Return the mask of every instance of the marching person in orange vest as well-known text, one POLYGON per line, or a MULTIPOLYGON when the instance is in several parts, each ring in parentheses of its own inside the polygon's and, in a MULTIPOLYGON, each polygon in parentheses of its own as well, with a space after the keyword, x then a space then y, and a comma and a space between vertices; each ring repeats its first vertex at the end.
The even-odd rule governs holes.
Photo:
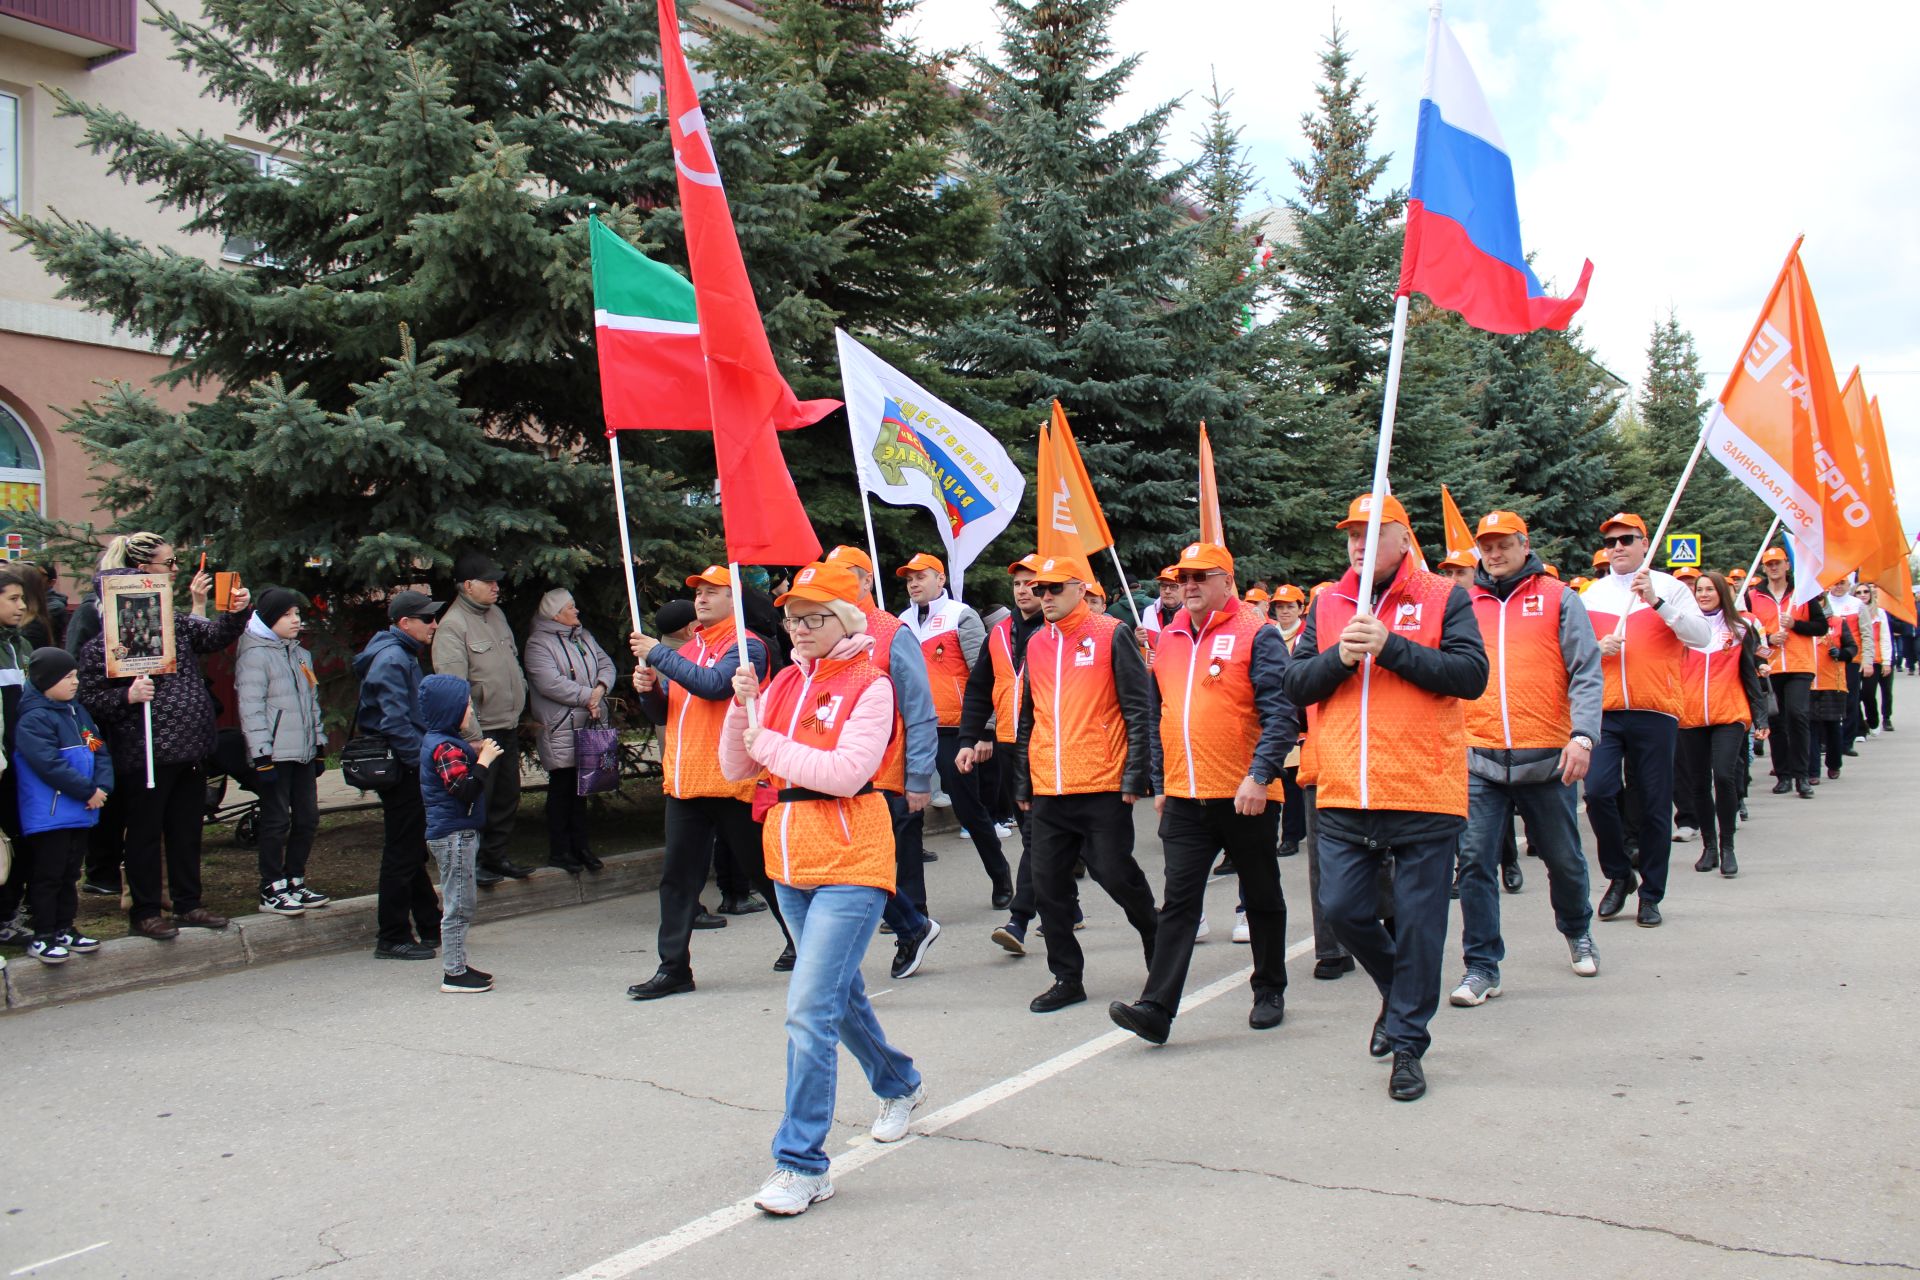
POLYGON ((1155 804, 1166 861, 1165 889, 1147 981, 1137 1003, 1114 1002, 1108 1011, 1116 1024, 1153 1044, 1165 1043, 1184 990, 1213 857, 1224 852, 1238 871, 1253 955, 1251 1028, 1276 1028, 1284 1018, 1286 908, 1276 860, 1280 772, 1295 739, 1295 713, 1283 690, 1287 648, 1260 608, 1234 599, 1233 559, 1224 546, 1197 542, 1187 547, 1175 566, 1187 608, 1160 633, 1151 691, 1158 730, 1152 754, 1155 804))
POLYGON ((874 663, 857 581, 847 566, 817 562, 802 569, 778 601, 796 659, 763 690, 751 670, 738 671, 719 746, 725 776, 749 784, 764 768, 777 800, 766 816, 762 851, 781 908, 791 923, 797 954, 787 996, 788 1067, 784 1115, 771 1146, 776 1167, 754 1202, 769 1214, 796 1215, 833 1194, 826 1144, 834 1118, 838 1049, 843 1043, 864 1071, 880 1105, 870 1136, 883 1144, 905 1137, 913 1113, 926 1099, 925 1083, 910 1057, 889 1044, 865 993, 860 965, 894 885, 894 843, 889 808, 873 786, 900 731, 890 680, 874 663), (759 724, 750 729, 745 705, 758 702, 759 724))
POLYGON ((994 909, 1007 909, 1014 893, 1012 878, 991 813, 980 796, 977 777, 954 766, 963 744, 960 730, 965 686, 987 636, 978 612, 949 597, 943 562, 922 552, 895 571, 905 581, 911 602, 898 616, 920 646, 926 664, 938 725, 938 770, 941 786, 951 801, 957 820, 971 839, 990 881, 994 909))
POLYGON ((1678 772, 1692 792, 1690 809, 1700 823, 1702 852, 1694 867, 1697 873, 1719 869, 1727 879, 1738 874, 1735 844, 1748 735, 1763 742, 1768 736, 1765 694, 1760 671, 1761 642, 1758 628, 1740 615, 1733 589, 1723 576, 1710 572, 1697 576, 1693 584, 1696 599, 1714 634, 1706 646, 1688 647, 1683 670, 1684 705, 1679 736, 1678 772))
POLYGON ((1707 644, 1712 635, 1692 592, 1668 574, 1652 571, 1646 523, 1638 515, 1622 512, 1604 521, 1601 530, 1611 570, 1581 596, 1600 643, 1605 690, 1602 736, 1594 755, 1586 789, 1587 812, 1596 840, 1599 863, 1610 882, 1596 910, 1602 921, 1618 915, 1635 889, 1639 889, 1638 925, 1660 926, 1673 838, 1674 767, 1679 715, 1683 704, 1681 674, 1686 647, 1707 644), (1638 877, 1627 853, 1619 799, 1629 756, 1639 802, 1638 877))
MULTIPOLYGON (((961 739, 965 744, 956 757, 956 768, 971 773, 1001 752, 998 776, 1011 805, 1015 789, 1014 747, 1025 676, 1026 650, 1031 637, 1046 623, 1032 586, 1041 558, 1032 553, 1008 566, 1016 611, 994 625, 968 679, 962 714, 961 739)), ((1031 824, 1028 812, 1013 805, 1022 846, 1008 922, 992 931, 992 940, 1010 954, 1024 957, 1026 931, 1035 913, 1031 863, 1031 824)))
POLYGON ((1567 943, 1574 974, 1593 977, 1598 971, 1597 951, 1592 940, 1588 869, 1578 832, 1577 785, 1586 775, 1602 723, 1603 685, 1600 651, 1579 595, 1548 575, 1531 547, 1527 524, 1515 512, 1493 511, 1473 528, 1481 555, 1470 596, 1491 671, 1485 693, 1467 706, 1469 812, 1460 889, 1465 977, 1448 997, 1454 1006, 1474 1007, 1501 993, 1500 964, 1505 955, 1495 871, 1516 814, 1525 822, 1533 851, 1546 865, 1556 927, 1567 943))
POLYGON ((1847 747, 1843 732, 1850 697, 1849 676, 1856 671, 1853 664, 1860 650, 1859 602, 1853 597, 1845 578, 1831 586, 1823 602, 1828 615, 1828 635, 1813 644, 1814 675, 1809 702, 1810 732, 1805 775, 1813 785, 1820 785, 1820 760, 1824 749, 1828 780, 1838 779, 1847 747))
MULTIPOLYGON (((1278 857, 1298 856, 1305 834, 1305 807, 1303 794, 1298 782, 1298 766, 1290 765, 1282 770, 1284 801, 1282 805, 1278 857)), ((1285 584, 1273 590, 1270 607, 1273 623, 1290 655, 1294 652, 1302 630, 1307 595, 1294 584, 1285 584)))
POLYGON ((1142 611, 1142 629, 1150 635, 1155 635, 1177 616, 1182 607, 1180 589, 1170 566, 1156 574, 1156 583, 1159 594, 1158 599, 1142 611))
MULTIPOLYGON (((694 591, 694 610, 700 628, 683 651, 637 631, 630 636, 630 648, 640 663, 631 677, 645 713, 661 729, 663 786, 666 796, 666 848, 659 892, 658 970, 652 978, 627 988, 630 998, 643 1001, 694 991, 689 942, 718 835, 732 851, 757 848, 761 833, 752 813, 753 780, 732 780, 720 770, 720 737, 742 653, 731 608, 731 573, 726 565, 713 565, 685 580, 694 591)), ((784 934, 788 932, 763 867, 756 861, 748 867, 753 883, 767 901, 784 934)), ((749 633, 744 640, 752 669, 764 674, 769 662, 762 639, 749 633)), ((791 935, 775 969, 791 967, 791 935)))
POLYGON ((879 608, 872 597, 874 565, 865 551, 842 544, 829 551, 823 561, 850 571, 858 587, 856 604, 866 619, 865 633, 874 641, 870 659, 889 678, 902 733, 875 778, 875 786, 886 798, 894 833, 896 862, 895 889, 882 916, 895 939, 896 953, 889 972, 898 980, 915 975, 941 928, 928 914, 924 862, 932 859, 923 849, 924 810, 929 803, 937 768, 937 719, 920 645, 898 617, 879 608))
POLYGON ((1114 617, 1093 615, 1084 602, 1091 571, 1076 558, 1041 559, 1033 584, 1047 625, 1029 639, 1016 752, 1016 801, 1030 810, 1033 885, 1054 984, 1030 1003, 1032 1012, 1048 1013, 1085 1001, 1083 955, 1074 931, 1078 902, 1073 873, 1074 862, 1083 860, 1095 881, 1115 900, 1139 935, 1150 967, 1157 922, 1152 892, 1134 856, 1133 803, 1150 792, 1152 718, 1147 674, 1130 629, 1114 617))
POLYGON ((1317 788, 1315 820, 1322 910, 1335 933, 1374 981, 1384 1000, 1368 1043, 1373 1057, 1394 1057, 1388 1092, 1395 1100, 1414 1101, 1427 1090, 1421 1058, 1431 1041, 1427 1025, 1438 1004, 1448 913, 1448 884, 1468 810, 1464 701, 1479 697, 1487 685, 1487 659, 1467 594, 1445 578, 1416 567, 1407 512, 1394 496, 1382 495, 1373 613, 1362 616, 1357 607, 1368 520, 1375 495, 1361 495, 1338 526, 1347 533, 1350 571, 1314 601, 1284 683, 1288 698, 1305 709, 1312 750, 1303 756, 1300 782, 1317 788), (1379 880, 1384 859, 1393 858, 1394 929, 1390 934, 1379 917, 1379 880))
POLYGON ((1762 639, 1771 652, 1768 658, 1768 678, 1777 706, 1769 752, 1773 759, 1774 795, 1796 791, 1802 799, 1814 796, 1808 768, 1810 733, 1809 710, 1816 642, 1828 636, 1829 617, 1820 595, 1802 605, 1792 604, 1794 587, 1790 558, 1783 548, 1771 547, 1761 556, 1762 580, 1751 583, 1745 599, 1762 632, 1762 639))

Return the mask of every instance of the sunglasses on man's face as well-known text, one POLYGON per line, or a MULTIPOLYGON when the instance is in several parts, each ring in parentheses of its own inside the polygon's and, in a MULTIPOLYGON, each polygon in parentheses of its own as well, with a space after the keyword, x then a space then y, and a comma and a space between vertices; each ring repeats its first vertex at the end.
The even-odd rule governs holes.
POLYGON ((1053 582, 1045 583, 1036 581, 1031 586, 1031 590, 1036 594, 1046 596, 1057 595, 1064 591, 1069 584, 1064 582, 1053 582))
POLYGON ((1636 533, 1617 535, 1603 537, 1603 546, 1608 549, 1630 546, 1639 540, 1640 535, 1636 533))
POLYGON ((1177 582, 1182 585, 1194 585, 1201 584, 1210 578, 1216 576, 1225 576, 1216 571, 1182 571, 1176 575, 1177 582))

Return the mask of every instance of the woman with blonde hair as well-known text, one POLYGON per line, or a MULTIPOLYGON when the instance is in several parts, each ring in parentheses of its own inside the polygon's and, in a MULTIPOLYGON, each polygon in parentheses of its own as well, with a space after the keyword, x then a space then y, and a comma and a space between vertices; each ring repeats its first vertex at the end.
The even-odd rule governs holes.
POLYGON ((523 664, 528 682, 530 709, 537 723, 536 750, 549 779, 546 806, 549 847, 548 864, 576 874, 585 869, 598 872, 605 865, 589 848, 587 797, 579 795, 575 730, 602 723, 601 713, 615 680, 615 667, 609 655, 582 624, 577 603, 569 590, 555 587, 542 597, 524 649, 523 664))

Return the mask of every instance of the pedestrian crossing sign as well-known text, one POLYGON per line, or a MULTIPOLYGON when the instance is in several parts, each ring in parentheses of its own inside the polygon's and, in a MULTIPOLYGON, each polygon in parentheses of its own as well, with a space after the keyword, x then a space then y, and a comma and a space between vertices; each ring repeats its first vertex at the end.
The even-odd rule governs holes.
POLYGON ((1697 567, 1701 564, 1701 537, 1696 533, 1669 534, 1666 538, 1665 557, 1668 568, 1697 567))

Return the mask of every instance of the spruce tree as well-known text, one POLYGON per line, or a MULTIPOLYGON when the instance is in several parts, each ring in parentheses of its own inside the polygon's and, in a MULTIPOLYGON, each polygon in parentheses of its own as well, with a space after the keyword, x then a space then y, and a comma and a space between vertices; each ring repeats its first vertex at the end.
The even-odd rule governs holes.
POLYGON ((956 323, 944 337, 954 364, 969 375, 1006 380, 1025 452, 1053 397, 1065 406, 1130 573, 1143 580, 1193 538, 1197 525, 1195 445, 1198 421, 1208 420, 1217 441, 1237 439, 1245 429, 1246 397, 1236 392, 1232 371, 1252 368, 1254 344, 1238 323, 1250 282, 1237 289, 1195 290, 1206 226, 1185 197, 1193 180, 1192 166, 1168 164, 1162 148, 1171 102, 1127 123, 1107 119, 1138 61, 1113 56, 1108 27, 1119 0, 996 0, 1001 26, 1001 61, 978 65, 985 111, 968 136, 967 152, 997 200, 993 247, 974 279, 979 288, 1006 299, 991 312, 956 323))

